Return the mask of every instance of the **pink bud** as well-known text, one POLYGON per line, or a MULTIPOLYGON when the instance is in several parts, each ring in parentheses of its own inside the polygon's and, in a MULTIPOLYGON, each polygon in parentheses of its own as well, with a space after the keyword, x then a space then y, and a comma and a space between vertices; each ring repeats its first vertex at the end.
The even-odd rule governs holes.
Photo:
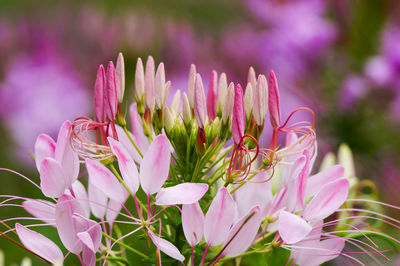
POLYGON ((190 67, 189 79, 188 84, 188 95, 189 103, 192 109, 193 108, 194 108, 195 87, 196 75, 196 68, 194 64, 193 63, 190 67))
POLYGON ((268 103, 270 115, 271 124, 274 129, 278 128, 280 124, 281 115, 280 112, 280 106, 279 93, 277 80, 274 72, 272 70, 270 73, 269 85, 268 98, 268 103))
POLYGON ((152 56, 149 56, 146 63, 145 76, 145 99, 146 107, 151 110, 153 110, 155 102, 154 97, 153 91, 154 89, 155 71, 155 67, 154 60, 152 56))
POLYGON ((108 65, 107 70, 106 88, 104 97, 105 101, 105 110, 107 118, 110 121, 114 121, 115 115, 116 115, 118 102, 117 95, 116 79, 115 77, 116 75, 114 66, 113 62, 110 61, 108 65))
POLYGON ((141 58, 138 58, 136 66, 135 77, 135 91, 136 99, 140 100, 144 94, 145 86, 144 70, 143 65, 141 58))
POLYGON ((250 66, 248 74, 248 78, 247 83, 250 83, 253 89, 257 88, 256 87, 257 82, 256 78, 256 74, 254 69, 255 68, 251 67, 250 66))
POLYGON ((125 89, 125 74, 124 59, 122 53, 119 53, 117 60, 116 67, 116 83, 118 95, 118 102, 121 103, 123 102, 123 98, 125 89))
POLYGON ((235 143, 237 146, 240 142, 244 134, 245 122, 245 113, 244 109, 243 92, 242 88, 240 84, 238 84, 235 88, 234 104, 233 108, 232 125, 232 135, 235 143))
POLYGON ((206 117, 206 103, 204 89, 202 81, 200 74, 197 74, 196 77, 195 87, 194 102, 194 113, 197 123, 200 128, 204 128, 205 121, 206 117))
POLYGON ((94 94, 94 104, 95 120, 99 122, 104 122, 105 118, 104 99, 105 79, 105 71, 103 65, 100 65, 99 69, 98 70, 95 83, 94 94))
POLYGON ((162 63, 160 63, 157 69, 157 71, 155 77, 154 92, 155 102, 158 109, 162 109, 163 107, 165 95, 165 73, 164 64, 162 63))
POLYGON ((209 82, 209 86, 207 94, 207 112, 209 119, 213 120, 216 116, 216 107, 218 96, 217 73, 214 69, 211 74, 211 77, 209 82))
POLYGON ((228 87, 227 89, 227 93, 226 100, 223 104, 222 115, 222 119, 223 123, 227 123, 228 119, 232 116, 234 101, 234 99, 235 91, 233 82, 231 82, 228 87))
POLYGON ((268 87, 266 77, 263 75, 259 75, 254 93, 254 101, 253 112, 253 116, 257 125, 261 126, 264 125, 265 117, 267 113, 268 99, 268 87))

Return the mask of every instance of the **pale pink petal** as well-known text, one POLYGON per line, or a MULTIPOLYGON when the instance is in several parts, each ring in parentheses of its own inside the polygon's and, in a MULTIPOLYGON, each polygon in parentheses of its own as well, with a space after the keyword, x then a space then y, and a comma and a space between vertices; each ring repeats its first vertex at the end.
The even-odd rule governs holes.
POLYGON ((77 213, 82 213, 80 204, 75 199, 68 195, 64 194, 58 200, 56 207, 56 211, 55 215, 56 221, 56 225, 59 236, 64 246, 71 252, 75 254, 79 254, 82 248, 82 246, 79 240, 76 236, 77 232, 75 224, 73 220, 73 214, 79 212, 77 213))
POLYGON ((47 157, 54 158, 55 154, 56 144, 54 140, 49 136, 45 134, 40 134, 37 139, 35 143, 35 160, 36 166, 38 171, 40 171, 40 165, 42 160, 47 157))
POLYGON ((50 197, 57 197, 61 196, 66 188, 66 177, 63 169, 60 163, 54 159, 48 157, 43 159, 40 166, 40 186, 42 191, 45 196, 50 197))
POLYGON ((94 94, 94 106, 95 120, 99 122, 104 122, 105 120, 104 98, 105 82, 105 71, 103 65, 100 65, 99 69, 98 70, 95 83, 94 94))
POLYGON ((82 258, 85 266, 95 266, 96 264, 96 253, 91 250, 91 249, 84 245, 83 244, 82 251, 82 258))
POLYGON ((125 89, 125 72, 124 59, 122 53, 119 53, 117 60, 116 67, 116 84, 117 90, 118 102, 121 103, 123 102, 123 98, 125 89))
POLYGON ((139 175, 135 164, 133 160, 121 143, 110 137, 108 137, 108 141, 112 150, 112 151, 117 158, 120 171, 124 181, 126 185, 134 195, 136 193, 139 187, 139 175))
POLYGON ((170 143, 168 139, 165 135, 158 135, 151 144, 148 150, 144 155, 142 162, 140 166, 140 181, 142 188, 146 194, 153 194, 159 191, 162 186, 168 177, 171 156, 170 143))
POLYGON ((307 181, 306 197, 310 197, 313 196, 322 189, 323 186, 328 183, 336 180, 342 177, 344 177, 344 170, 343 166, 339 165, 334 165, 312 176, 311 175, 307 181))
POLYGON ((235 202, 230 194, 224 186, 218 192, 212 202, 205 217, 204 226, 204 236, 207 243, 212 246, 218 245, 224 242, 228 236, 230 228, 234 221, 235 216, 237 212, 235 202))
POLYGON ((77 180, 72 185, 72 189, 74 193, 77 200, 78 200, 82 207, 82 209, 84 212, 84 216, 88 218, 89 216, 90 218, 90 206, 89 202, 88 195, 85 188, 81 182, 77 180))
POLYGON ((102 230, 100 224, 81 215, 74 212, 73 219, 77 233, 78 231, 77 236, 80 241, 94 252, 96 252, 99 248, 101 244, 102 232, 102 230))
POLYGON ((106 221, 111 224, 114 223, 115 220, 119 214, 122 208, 122 205, 118 202, 111 199, 110 200, 108 203, 108 208, 106 214, 106 221))
POLYGON ((233 109, 232 122, 232 135, 235 143, 237 146, 240 142, 244 134, 246 120, 245 119, 245 114, 243 96, 243 92, 242 88, 239 83, 235 88, 235 92, 233 109))
POLYGON ((135 102, 130 106, 130 110, 129 114, 131 119, 132 131, 133 135, 137 145, 141 151, 141 152, 145 152, 148 148, 149 144, 149 142, 143 131, 143 127, 141 118, 137 110, 137 103, 135 102))
POLYGON ((99 189, 105 194, 112 199, 120 203, 124 203, 126 199, 126 194, 129 194, 111 171, 105 166, 101 162, 93 160, 86 159, 86 167, 88 172, 89 178, 89 182, 90 182, 99 189))
POLYGON ((22 203, 23 208, 29 213, 33 216, 38 218, 42 220, 47 223, 52 222, 55 218, 55 204, 51 202, 43 200, 35 199, 28 199, 22 203))
POLYGON ((299 197, 300 187, 299 187, 301 179, 303 176, 302 174, 303 170, 307 163, 307 160, 305 156, 300 156, 294 163, 291 170, 288 181, 287 182, 287 187, 288 191, 286 194, 286 206, 289 211, 293 211, 297 210, 299 206, 299 202, 298 201, 299 197))
POLYGON ((285 211, 281 211, 279 217, 278 223, 279 223, 278 227, 279 233, 283 241, 287 244, 293 244, 298 242, 302 240, 311 232, 312 228, 305 220, 294 214, 285 211))
POLYGON ((83 231, 78 233, 77 234, 78 239, 87 247, 94 252, 95 252, 94 245, 92 240, 88 232, 87 231, 83 231))
POLYGON ((63 254, 59 247, 53 242, 41 234, 31 230, 16 222, 15 226, 18 236, 24 246, 31 251, 49 261, 54 264, 63 262, 64 258, 63 254))
POLYGON ((310 266, 317 266, 322 264, 325 262, 332 260, 341 254, 345 244, 345 239, 340 238, 338 237, 325 240, 315 243, 302 244, 298 244, 299 248, 293 249, 292 254, 295 263, 301 266, 305 265, 310 266))
POLYGON ((239 215, 241 216, 245 215, 250 209, 251 207, 256 206, 260 206, 261 209, 264 209, 272 200, 272 196, 271 185, 270 181, 266 182, 269 177, 269 173, 265 171, 259 173, 253 178, 235 192, 234 195, 237 204, 239 215))
POLYGON ((156 205, 166 205, 187 204, 192 204, 199 201, 208 190, 208 185, 204 183, 183 183, 167 188, 163 188, 156 194, 156 205))
POLYGON ((198 202, 192 204, 186 204, 182 206, 182 225, 185 237, 188 242, 191 246, 195 246, 201 241, 203 236, 204 220, 204 215, 200 207, 198 202))
MULTIPOLYGON (((116 126, 116 130, 118 135, 119 141, 125 148, 126 150, 130 155, 132 159, 136 162, 140 164, 142 160, 142 158, 139 154, 136 149, 133 145, 130 139, 126 133, 123 129, 123 128, 117 125, 116 126)), ((132 133, 128 132, 129 135, 135 143, 136 144, 138 144, 138 142, 135 137, 132 133)), ((140 151, 143 153, 143 150, 140 151)))
POLYGON ((155 103, 154 94, 154 89, 155 69, 155 65, 154 60, 152 56, 149 56, 147 59, 145 69, 145 98, 146 108, 147 108, 152 111, 154 108, 155 103))
POLYGON ((224 249, 222 253, 226 257, 233 257, 238 255, 244 252, 251 246, 260 226, 261 222, 260 207, 256 206, 248 210, 248 213, 238 220, 232 227, 229 233, 229 235, 224 245, 224 249))
POLYGON ((103 192, 90 182, 89 181, 88 188, 88 196, 90 204, 90 209, 94 216, 100 219, 104 217, 106 210, 107 202, 108 198, 103 192))
POLYGON ((159 250, 171 257, 179 261, 184 261, 185 259, 183 255, 180 252, 173 244, 168 241, 157 236, 152 232, 149 229, 148 231, 149 237, 150 237, 152 241, 159 250))
POLYGON ((345 201, 347 197, 349 189, 349 184, 348 179, 342 178, 335 181, 329 183, 324 186, 305 207, 303 214, 304 219, 311 221, 312 220, 319 220, 323 219, 327 217, 336 211, 345 201))
POLYGON ((217 80, 218 78, 217 73, 214 69, 211 74, 211 75, 208 88, 207 97, 207 104, 206 102, 207 108, 207 112, 209 119, 214 120, 216 116, 217 107, 218 91, 218 84, 217 80))

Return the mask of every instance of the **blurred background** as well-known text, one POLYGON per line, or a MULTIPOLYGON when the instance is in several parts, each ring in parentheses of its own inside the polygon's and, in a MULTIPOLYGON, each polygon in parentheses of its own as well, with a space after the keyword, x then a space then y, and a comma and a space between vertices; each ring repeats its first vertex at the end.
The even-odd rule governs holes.
MULTIPOLYGON (((133 102, 133 80, 137 56, 143 59, 152 54, 157 62, 165 62, 167 79, 172 81, 172 89, 186 90, 189 65, 195 63, 207 84, 211 70, 227 73, 228 80, 245 84, 249 67, 253 66, 257 73, 267 74, 271 68, 276 71, 280 87, 283 118, 298 107, 307 106, 316 111, 319 153, 320 158, 329 151, 336 152, 339 145, 344 142, 350 146, 355 156, 356 173, 359 178, 376 182, 373 189, 380 200, 400 206, 400 63, 400 2, 396 0, 178 0, 60 1, 0 0, 0 166, 16 170, 37 181, 39 177, 29 154, 33 149, 37 135, 43 132, 55 137, 63 120, 92 114, 92 94, 97 66, 116 59, 119 51, 124 53, 128 88, 124 96, 133 102)), ((40 192, 17 176, 1 172, 0 194, 27 195, 40 198, 40 192)), ((19 264, 25 252, 0 236, 0 247, 5 253, 6 265, 19 264)), ((24 214, 22 210, 1 208, 0 218, 24 214)), ((264 137, 267 143, 269 133, 266 127, 264 137)), ((398 218, 400 214, 390 213, 398 218)))

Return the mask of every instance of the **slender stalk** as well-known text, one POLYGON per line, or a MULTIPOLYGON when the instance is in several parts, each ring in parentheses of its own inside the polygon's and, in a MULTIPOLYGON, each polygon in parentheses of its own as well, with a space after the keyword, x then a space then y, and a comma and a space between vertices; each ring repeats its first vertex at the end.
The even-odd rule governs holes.
MULTIPOLYGON (((149 257, 141 252, 121 242, 118 242, 116 243, 123 247, 129 250, 142 257, 146 259, 149 259, 149 257)), ((118 240, 109 235, 103 232, 102 231, 102 235, 107 238, 111 240, 112 241, 116 242, 118 240)))
POLYGON ((199 266, 203 266, 208 252, 210 245, 207 244, 206 248, 205 249, 200 263, 199 266))
POLYGON ((128 131, 126 126, 124 126, 123 129, 126 134, 133 145, 137 151, 140 156, 143 157, 143 155, 139 148, 138 148, 136 144, 131 137, 128 131))

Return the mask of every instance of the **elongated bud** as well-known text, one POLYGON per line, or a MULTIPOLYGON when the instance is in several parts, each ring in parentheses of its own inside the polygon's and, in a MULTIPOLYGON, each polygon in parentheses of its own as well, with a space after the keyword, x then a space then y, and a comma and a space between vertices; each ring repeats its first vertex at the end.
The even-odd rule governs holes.
POLYGON ((95 83, 94 94, 94 104, 95 120, 98 122, 104 122, 105 120, 104 98, 105 84, 105 71, 103 65, 100 65, 99 69, 98 69, 95 83))
POLYGON ((242 87, 238 83, 235 88, 234 104, 233 108, 232 125, 232 135, 235 143, 237 146, 240 142, 244 134, 245 122, 245 113, 244 109, 243 92, 242 87))
POLYGON ((221 115, 223 107, 225 103, 227 95, 227 87, 228 87, 226 74, 224 73, 223 72, 220 76, 218 90, 217 110, 217 114, 221 115))
POLYGON ((197 74, 196 77, 195 87, 194 108, 194 113, 196 120, 197 123, 200 128, 204 128, 206 117, 206 103, 204 89, 202 81, 200 74, 197 74))
POLYGON ((247 83, 250 83, 252 86, 253 90, 257 89, 256 88, 257 81, 256 76, 256 75, 255 71, 253 67, 250 67, 249 70, 248 74, 248 78, 247 83))
POLYGON ((186 93, 183 93, 182 100, 182 113, 183 121, 186 125, 190 122, 191 118, 191 113, 189 101, 187 96, 186 93))
POLYGON ((154 96, 154 91, 153 93, 154 87, 155 71, 155 67, 154 60, 152 56, 149 56, 146 63, 145 78, 145 100, 146 108, 147 108, 152 111, 154 110, 155 101, 154 96))
POLYGON ((188 97, 189 103, 191 108, 194 108, 195 87, 196 77, 196 68, 194 64, 191 64, 190 69, 188 85, 188 97))
POLYGON ((173 111, 176 114, 180 113, 179 112, 180 105, 181 101, 181 91, 179 89, 175 92, 170 108, 172 109, 169 111, 173 111))
POLYGON ((210 120, 214 120, 216 116, 217 112, 216 107, 218 96, 218 92, 217 77, 218 79, 217 73, 214 69, 211 74, 211 78, 210 78, 208 90, 207 95, 207 113, 210 120))
POLYGON ((116 83, 118 95, 118 102, 121 103, 123 102, 123 98, 125 89, 125 72, 124 59, 122 53, 119 53, 117 60, 116 67, 116 83))
POLYGON ((157 71, 155 77, 154 94, 156 106, 158 109, 162 109, 163 105, 164 105, 165 89, 165 73, 164 64, 162 63, 160 63, 157 69, 157 71))
POLYGON ((115 120, 114 119, 116 114, 118 102, 117 90, 116 83, 115 74, 115 70, 113 62, 110 61, 107 68, 107 78, 106 82, 105 99, 105 110, 107 118, 110 122, 115 120))
POLYGON ((256 124, 260 126, 264 125, 265 118, 267 113, 268 101, 268 87, 266 77, 263 75, 259 75, 257 82, 257 86, 255 91, 254 92, 254 101, 253 114, 256 124))
POLYGON ((164 93, 163 106, 165 106, 167 101, 171 85, 171 81, 167 81, 169 82, 165 83, 164 89, 164 93))
POLYGON ((251 116, 253 109, 253 91, 252 86, 249 82, 246 87, 245 95, 244 96, 244 104, 245 108, 246 120, 250 120, 251 119, 250 115, 251 116))
POLYGON ((167 133, 170 133, 173 128, 175 122, 175 118, 173 114, 171 112, 167 106, 165 109, 164 107, 164 123, 165 129, 167 133))
POLYGON ((235 94, 234 85, 232 81, 229 85, 229 86, 227 89, 227 95, 226 100, 223 106, 222 115, 222 120, 224 124, 226 124, 228 120, 232 115, 234 102, 234 96, 235 94))
POLYGON ((280 121, 281 117, 280 112, 280 103, 278 85, 276 77, 274 72, 272 70, 270 73, 269 85, 268 96, 268 104, 270 116, 271 124, 274 129, 277 129, 280 125, 280 121))
POLYGON ((136 66, 135 75, 135 91, 136 101, 140 101, 144 95, 145 89, 145 80, 143 64, 141 58, 138 58, 136 66))

